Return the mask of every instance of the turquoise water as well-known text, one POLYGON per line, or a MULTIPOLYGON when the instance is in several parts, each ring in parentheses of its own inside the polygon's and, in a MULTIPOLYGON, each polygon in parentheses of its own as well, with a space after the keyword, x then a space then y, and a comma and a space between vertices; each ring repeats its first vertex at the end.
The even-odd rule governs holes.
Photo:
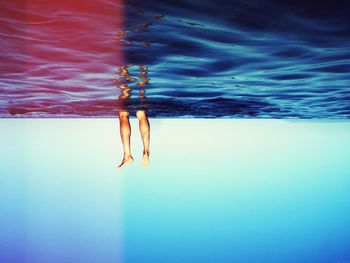
POLYGON ((122 153, 117 120, 87 119, 1 120, 0 179, 0 262, 193 262, 339 262, 350 262, 350 213, 350 172, 350 122, 344 121, 221 120, 151 120, 151 166, 145 169, 140 166, 141 145, 135 119, 131 120, 133 129, 132 146, 135 162, 120 172, 116 168, 122 157, 122 153))

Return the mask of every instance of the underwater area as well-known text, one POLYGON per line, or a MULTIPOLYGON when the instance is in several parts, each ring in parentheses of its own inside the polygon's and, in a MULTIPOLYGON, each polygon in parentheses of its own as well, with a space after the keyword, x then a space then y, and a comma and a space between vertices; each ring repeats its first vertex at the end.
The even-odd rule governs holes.
MULTIPOLYGON (((350 178, 350 123, 346 121, 325 122, 321 121, 251 120, 157 119, 152 122, 151 165, 145 169, 139 165, 142 149, 141 140, 136 132, 132 135, 134 163, 120 172, 116 167, 122 156, 117 119, 8 119, 0 121, 1 160, 0 173, 0 262, 83 262, 147 263, 152 262, 229 262, 346 263, 350 262, 350 196, 349 192, 350 178)), ((132 129, 137 131, 137 124, 132 121, 132 129)))

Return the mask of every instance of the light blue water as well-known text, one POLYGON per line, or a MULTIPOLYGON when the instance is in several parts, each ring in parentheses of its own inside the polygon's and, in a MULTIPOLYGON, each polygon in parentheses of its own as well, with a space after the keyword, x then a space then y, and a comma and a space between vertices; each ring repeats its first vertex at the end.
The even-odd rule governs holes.
POLYGON ((156 120, 151 123, 151 166, 144 170, 139 164, 142 148, 136 124, 132 119, 132 146, 135 162, 120 173, 116 168, 122 157, 117 120, 53 120, 38 120, 4 120, 0 121, 1 159, 0 173, 0 262, 115 262, 136 263, 143 262, 289 262, 293 263, 350 262, 350 195, 348 190, 350 183, 350 126, 348 122, 291 122, 274 120, 156 120))

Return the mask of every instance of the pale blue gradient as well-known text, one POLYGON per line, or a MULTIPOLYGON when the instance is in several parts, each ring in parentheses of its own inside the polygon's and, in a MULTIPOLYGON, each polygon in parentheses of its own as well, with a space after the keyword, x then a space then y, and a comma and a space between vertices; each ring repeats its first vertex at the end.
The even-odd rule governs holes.
POLYGON ((135 162, 121 172, 116 169, 122 157, 118 121, 114 119, 18 120, 0 120, 1 149, 0 184, 0 262, 202 262, 313 262, 350 262, 350 161, 350 121, 221 120, 151 120, 151 166, 143 169, 139 163, 142 151, 142 146, 136 120, 132 120, 132 146, 135 162))

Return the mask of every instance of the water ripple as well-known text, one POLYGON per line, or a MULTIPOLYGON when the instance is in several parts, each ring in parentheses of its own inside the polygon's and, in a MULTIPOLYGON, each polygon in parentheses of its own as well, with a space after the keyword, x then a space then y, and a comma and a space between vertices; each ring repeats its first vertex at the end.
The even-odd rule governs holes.
POLYGON ((237 0, 234 5, 231 1, 171 0, 165 2, 132 0, 123 6, 117 1, 95 0, 83 7, 76 1, 61 1, 57 4, 25 4, 18 0, 5 2, 1 10, 0 51, 0 117, 115 117, 119 110, 135 111, 139 109, 146 109, 149 115, 155 117, 252 118, 350 118, 350 19, 344 10, 349 10, 349 3, 342 1, 336 6, 329 1, 301 3, 291 1, 237 0), (119 68, 129 64, 130 77, 138 78, 138 66, 147 65, 147 85, 140 86, 125 78, 121 80, 116 77, 119 68), (138 95, 141 88, 146 95, 142 100, 138 95), (127 99, 120 101, 120 97, 126 95, 127 99))

